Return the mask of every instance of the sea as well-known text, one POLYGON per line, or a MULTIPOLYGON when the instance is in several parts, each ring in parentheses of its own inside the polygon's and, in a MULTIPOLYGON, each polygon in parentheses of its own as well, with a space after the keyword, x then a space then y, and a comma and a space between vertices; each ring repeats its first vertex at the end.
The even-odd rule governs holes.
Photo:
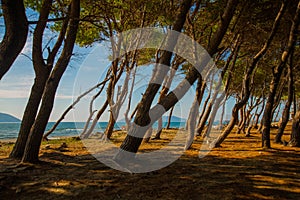
MULTIPOLYGON (((82 131, 83 131, 85 124, 85 122, 61 122, 56 129, 49 137, 49 138, 53 137, 78 136, 79 136, 82 131)), ((16 123, 12 123, 0 122, 0 140, 7 139, 13 139, 17 138, 19 130, 21 123, 17 122, 16 123)), ((94 132, 104 132, 106 127, 107 127, 108 122, 98 122, 97 126, 95 127, 94 132)), ((170 128, 184 128, 185 126, 185 122, 171 122, 170 124, 170 128)), ((125 122, 118 122, 117 124, 116 122, 114 129, 116 130, 120 130, 125 126, 125 122)), ((45 133, 46 132, 52 128, 55 123, 56 122, 48 122, 45 133)), ((163 127, 166 127, 167 123, 168 122, 163 122, 163 127)), ((154 129, 158 127, 156 122, 153 126, 154 129)))

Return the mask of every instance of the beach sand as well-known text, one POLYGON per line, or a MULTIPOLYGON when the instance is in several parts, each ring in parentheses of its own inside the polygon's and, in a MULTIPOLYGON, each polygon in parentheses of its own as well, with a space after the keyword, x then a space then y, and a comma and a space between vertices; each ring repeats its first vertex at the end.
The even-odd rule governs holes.
MULTIPOLYGON (((6 158, 14 145, 10 143, 1 143, 0 150, 0 191, 1 199, 113 199, 141 199, 145 200, 156 199, 264 199, 300 199, 300 175, 299 171, 300 161, 300 153, 299 148, 285 146, 272 143, 272 149, 261 149, 261 135, 253 132, 251 137, 246 137, 242 134, 231 133, 220 148, 215 148, 206 156, 200 159, 198 155, 202 142, 200 138, 195 141, 191 149, 186 151, 184 155, 168 167, 153 172, 138 174, 133 174, 117 171, 106 166, 94 158, 88 151, 81 141, 74 138, 66 138, 47 141, 43 141, 40 152, 40 164, 20 164, 16 161, 6 158), (59 148, 65 143, 65 148, 59 148)), ((154 149, 158 149, 167 144, 174 135, 174 132, 162 132, 162 140, 155 140, 141 146, 141 151, 150 151, 154 149)), ((116 132, 112 140, 119 146, 126 135, 122 132, 116 132)), ((273 139, 277 129, 272 129, 271 139, 273 139)), ((283 139, 288 140, 289 134, 287 130, 283 139)))

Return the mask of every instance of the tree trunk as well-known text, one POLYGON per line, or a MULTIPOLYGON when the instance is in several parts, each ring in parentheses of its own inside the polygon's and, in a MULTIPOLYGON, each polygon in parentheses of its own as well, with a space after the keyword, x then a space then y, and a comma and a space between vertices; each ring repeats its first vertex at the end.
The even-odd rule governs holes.
POLYGON ((296 147, 300 147, 300 111, 298 111, 295 115, 293 119, 292 130, 292 131, 289 143, 287 144, 290 146, 296 147))
MULTIPOLYGON (((135 124, 142 126, 149 125, 149 114, 154 113, 160 109, 162 105, 166 112, 177 103, 179 99, 175 96, 174 92, 180 92, 183 96, 189 88, 187 86, 187 81, 191 85, 196 81, 199 75, 196 69, 192 68, 187 74, 184 81, 183 81, 176 87, 174 91, 169 93, 160 103, 155 106, 149 111, 149 109, 154 97, 158 90, 158 88, 152 85, 149 85, 139 105, 139 108, 136 114, 135 120, 135 124)), ((232 18, 237 4, 237 0, 229 0, 225 9, 225 11, 222 17, 221 23, 214 35, 211 45, 208 49, 208 54, 213 55, 218 51, 218 47, 223 38, 223 37, 226 32, 230 22, 232 18)), ((144 132, 141 133, 136 127, 132 126, 131 127, 128 134, 123 142, 120 147, 120 151, 115 155, 114 159, 117 161, 121 161, 127 158, 128 156, 125 151, 130 152, 136 153, 142 141, 140 137, 135 137, 137 131, 139 131, 138 135, 144 135, 144 132)), ((178 15, 172 30, 181 31, 182 28, 185 21, 185 18, 190 8, 191 4, 191 0, 187 0, 182 3, 181 10, 178 15)), ((166 64, 169 64, 172 54, 168 54, 166 55, 162 55, 166 58, 160 60, 167 61, 166 64)), ((160 117, 164 113, 159 113, 160 117)), ((204 67, 207 63, 204 63, 204 67)), ((165 62, 162 62, 163 65, 165 62)), ((157 113, 155 116, 157 117, 157 113)))
POLYGON ((168 117, 168 121, 167 124, 166 129, 170 129, 170 126, 173 113, 174 109, 174 106, 173 106, 170 111, 170 113, 168 117))
POLYGON ((270 90, 263 118, 264 118, 263 123, 262 143, 262 147, 269 148, 271 147, 270 140, 270 130, 272 118, 272 111, 276 93, 280 79, 281 75, 286 64, 287 60, 291 53, 296 43, 297 33, 298 28, 299 24, 300 6, 300 2, 299 0, 297 8, 292 24, 290 31, 289 38, 286 50, 282 53, 282 57, 279 64, 278 65, 274 71, 274 75, 271 83, 270 84, 270 90))
POLYGON ((46 87, 43 94, 41 107, 34 123, 29 134, 24 153, 22 160, 24 162, 37 162, 38 158, 39 150, 42 138, 44 132, 53 107, 56 91, 59 84, 61 78, 69 63, 73 50, 76 38, 77 31, 79 23, 80 11, 80 0, 73 0, 71 3, 71 12, 70 16, 69 27, 62 52, 48 80, 47 79, 46 87))
POLYGON ((258 125, 261 114, 262 115, 264 108, 265 104, 265 100, 263 97, 262 104, 261 108, 259 112, 258 111, 259 108, 257 106, 257 109, 255 113, 255 119, 254 128, 259 129, 258 125))
POLYGON ((189 117, 186 123, 188 124, 188 135, 186 141, 185 150, 189 149, 191 146, 193 142, 195 134, 196 124, 197 117, 199 113, 199 109, 200 103, 202 97, 201 94, 202 78, 198 78, 198 82, 197 84, 195 97, 191 107, 189 117))
POLYGON ((223 103, 221 115, 219 124, 220 130, 222 130, 225 124, 223 124, 225 112, 226 106, 226 102, 228 98, 228 96, 226 95, 223 103))
POLYGON ((19 132, 18 137, 11 153, 10 154, 10 158, 19 159, 21 159, 24 153, 24 151, 26 144, 30 131, 31 128, 35 120, 41 100, 44 89, 45 84, 47 79, 47 75, 41 75, 43 76, 36 77, 33 85, 31 91, 30 96, 25 109, 22 120, 19 132))
POLYGON ((293 52, 292 52, 289 58, 290 59, 290 63, 288 66, 288 74, 289 78, 288 85, 288 98, 287 102, 283 111, 281 123, 280 122, 279 128, 276 135, 275 140, 276 143, 282 143, 282 141, 281 139, 284 133, 284 130, 289 120, 290 116, 290 110, 293 99, 293 83, 294 85, 293 76, 293 66, 292 62, 293 58, 293 52))
POLYGON ((88 131, 81 133, 81 136, 79 136, 83 139, 85 139, 89 137, 95 128, 98 122, 98 121, 104 112, 107 108, 109 104, 107 99, 104 104, 102 106, 100 110, 99 110, 92 123, 91 126, 88 131))
POLYGON ((145 135, 143 139, 143 143, 149 143, 149 141, 150 141, 153 130, 152 126, 151 128, 150 126, 148 130, 147 130, 145 135))
POLYGON ((1 0, 1 4, 2 12, 4 18, 5 28, 5 34, 0 44, 0 80, 10 68, 17 57, 22 50, 26 42, 28 31, 28 23, 23 2, 23 0, 1 0))
MULTIPOLYGON (((160 93, 159 99, 158 102, 160 102, 167 94, 170 88, 174 78, 177 70, 179 66, 181 63, 179 60, 177 63, 173 63, 171 71, 170 70, 170 75, 166 77, 166 81, 165 84, 162 89, 160 93)), ((158 126, 157 131, 154 138, 152 139, 160 139, 161 134, 162 130, 162 117, 158 119, 158 126)))
POLYGON ((248 125, 245 135, 246 137, 250 137, 251 133, 251 129, 253 128, 253 124, 252 117, 255 117, 250 114, 249 119, 248 125))
POLYGON ((112 135, 114 128, 115 122, 116 124, 116 119, 114 115, 111 113, 110 112, 110 117, 109 122, 107 126, 104 134, 106 135, 107 139, 110 139, 112 135))
MULTIPOLYGON (((197 136, 201 136, 203 130, 205 126, 206 121, 204 120, 206 113, 207 112, 211 112, 206 110, 209 109, 209 106, 207 106, 209 102, 209 100, 211 96, 212 89, 211 88, 209 94, 205 100, 205 102, 204 102, 202 111, 199 117, 198 116, 198 120, 196 132, 197 136)), ((203 83, 201 90, 202 91, 204 92, 205 91, 206 83, 204 80, 203 83)), ((186 125, 186 129, 187 131, 187 127, 186 125)))
POLYGON ((235 133, 240 134, 242 131, 244 134, 244 128, 246 120, 246 113, 245 115, 246 103, 241 110, 240 108, 240 120, 238 125, 237 132, 235 133))
POLYGON ((198 135, 202 135, 204 138, 205 136, 204 134, 203 136, 202 133, 207 123, 207 121, 211 112, 212 108, 212 102, 210 101, 208 105, 205 109, 205 111, 201 118, 201 120, 196 130, 196 131, 198 135))
POLYGON ((13 149, 10 155, 11 158, 20 159, 22 158, 30 130, 33 124, 36 117, 41 100, 45 85, 52 68, 52 64, 47 66, 44 60, 42 53, 42 43, 43 33, 46 27, 48 17, 50 12, 51 6, 51 0, 48 0, 43 3, 40 14, 39 19, 33 34, 33 49, 32 54, 34 70, 36 75, 31 91, 30 96, 25 109, 22 119, 22 121, 17 139, 13 149))
POLYGON ((272 118, 273 118, 272 113, 274 102, 275 97, 277 88, 278 87, 278 83, 280 80, 283 68, 284 67, 280 67, 280 72, 278 69, 278 71, 274 76, 272 81, 270 84, 270 90, 263 117, 263 121, 262 138, 262 147, 269 148, 271 148, 270 139, 270 134, 272 118))

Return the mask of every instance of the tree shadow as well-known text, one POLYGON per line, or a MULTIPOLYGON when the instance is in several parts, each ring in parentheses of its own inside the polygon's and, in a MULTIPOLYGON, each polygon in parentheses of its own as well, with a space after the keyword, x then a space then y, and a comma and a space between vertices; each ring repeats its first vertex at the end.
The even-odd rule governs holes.
MULTIPOLYGON (((18 171, 8 170, 0 173, 0 189, 1 199, 300 199, 300 175, 299 171, 300 157, 299 153, 287 151, 277 151, 273 150, 267 155, 261 155, 249 158, 227 158, 209 155, 201 159, 196 156, 184 155, 178 160, 169 166, 160 170, 152 172, 140 174, 131 174, 117 171, 108 167, 101 163, 89 154, 71 156, 63 152, 56 151, 44 153, 41 157, 41 162, 31 167, 18 171)), ((7 167, 14 163, 2 162, 7 163, 7 167)))

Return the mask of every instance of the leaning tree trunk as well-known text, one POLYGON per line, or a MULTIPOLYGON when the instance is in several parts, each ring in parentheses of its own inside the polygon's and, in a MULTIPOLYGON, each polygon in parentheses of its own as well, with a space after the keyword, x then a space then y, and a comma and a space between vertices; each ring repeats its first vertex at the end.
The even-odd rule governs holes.
MULTIPOLYGON (((208 110, 212 108, 208 106, 209 100, 211 98, 212 88, 211 90, 210 88, 209 93, 207 97, 204 102, 203 106, 202 106, 203 108, 200 115, 199 115, 197 124, 196 133, 197 136, 201 136, 203 130, 205 126, 205 124, 207 119, 205 120, 207 112, 210 113, 210 110, 208 110)), ((204 92, 206 87, 206 83, 204 80, 202 86, 201 91, 204 92)), ((186 131, 188 127, 186 125, 186 131)))
MULTIPOLYGON (((166 77, 166 80, 164 85, 160 93, 159 99, 158 102, 159 102, 164 98, 165 98, 170 88, 174 78, 177 70, 181 62, 177 61, 179 62, 173 63, 172 68, 170 72, 169 76, 166 77)), ((162 131, 162 117, 160 117, 157 122, 158 122, 158 126, 157 131, 153 139, 160 139, 160 138, 162 131)))
POLYGON ((253 128, 253 123, 254 117, 251 113, 249 116, 249 119, 248 126, 245 133, 245 137, 250 137, 251 133, 251 129, 253 128))
POLYGON ((293 119, 292 130, 292 131, 289 143, 287 144, 290 146, 296 147, 300 147, 300 109, 295 115, 293 119))
POLYGON ((172 116, 173 115, 174 107, 175 106, 173 106, 170 111, 170 113, 168 117, 168 121, 166 127, 166 129, 170 129, 172 116))
POLYGON ((279 23, 285 11, 287 4, 288 3, 284 1, 282 4, 280 9, 277 15, 275 20, 270 34, 269 37, 262 48, 254 57, 251 64, 248 68, 246 73, 244 77, 243 89, 245 94, 244 94, 242 99, 237 103, 235 105, 232 111, 232 117, 228 125, 221 135, 218 137, 214 143, 214 147, 219 147, 221 144, 226 138, 230 133, 234 127, 238 119, 238 113, 241 108, 247 103, 250 96, 250 78, 253 72, 256 67, 258 62, 265 54, 269 48, 273 40, 279 26, 279 23))
POLYGON ((19 132, 18 137, 13 148, 13 149, 10 154, 10 158, 19 159, 21 159, 24 153, 24 151, 30 130, 35 120, 36 115, 38 111, 44 89, 45 84, 47 80, 47 73, 46 75, 42 75, 38 77, 36 77, 34 84, 32 87, 29 99, 26 106, 23 116, 19 132))
MULTIPOLYGON (((89 137, 92 133, 96 126, 100 118, 107 108, 109 104, 107 99, 105 102, 97 113, 95 117, 92 122, 91 126, 88 130, 81 133, 80 138, 85 139, 89 137)), ((89 123, 89 121, 86 122, 89 123)))
POLYGON ((28 31, 28 23, 23 2, 23 0, 1 0, 1 4, 2 12, 4 18, 5 28, 5 34, 0 44, 0 80, 10 68, 17 57, 22 50, 26 42, 28 31))
POLYGON ((77 31, 79 23, 80 11, 80 0, 73 0, 71 3, 71 11, 70 16, 69 27, 64 44, 64 47, 60 56, 48 80, 47 79, 46 87, 43 94, 41 107, 38 114, 36 119, 31 129, 26 145, 24 153, 22 160, 24 162, 37 162, 38 158, 39 150, 42 138, 44 132, 50 116, 53 107, 56 91, 59 84, 60 80, 68 65, 72 55, 73 50, 75 43, 77 31))
POLYGON ((299 0, 296 12, 291 26, 287 48, 282 54, 282 58, 281 58, 280 62, 274 71, 274 74, 273 79, 270 85, 270 90, 269 95, 264 113, 263 120, 263 124, 262 143, 262 147, 269 148, 271 147, 270 140, 270 132, 272 117, 272 111, 275 97, 277 88, 280 81, 280 78, 287 61, 287 60, 291 53, 296 43, 298 26, 299 26, 300 10, 300 2, 299 0))
POLYGON ((201 89, 202 83, 202 78, 198 78, 198 82, 197 84, 195 97, 191 107, 189 117, 186 123, 188 124, 188 135, 186 140, 185 149, 186 150, 190 148, 193 142, 195 134, 196 125, 197 117, 199 113, 199 110, 200 102, 202 98, 202 93, 201 89))
MULTIPOLYGON (((179 99, 174 95, 174 91, 169 93, 161 102, 149 110, 152 103, 153 99, 157 92, 159 88, 157 85, 150 84, 146 90, 141 101, 134 121, 137 125, 141 126, 150 125, 150 119, 147 114, 157 111, 157 109, 161 109, 162 105, 166 112, 177 103, 179 99)), ((238 2, 235 0, 229 0, 222 16, 222 20, 220 21, 220 25, 212 38, 213 38, 210 46, 208 49, 208 54, 213 55, 218 51, 218 47, 221 42, 226 31, 233 16, 236 6, 238 2)), ((120 161, 125 158, 129 156, 125 151, 130 152, 136 153, 142 141, 141 137, 134 137, 135 131, 137 130, 135 127, 131 126, 129 133, 121 145, 119 151, 114 158, 116 161, 120 161)), ((183 95, 188 91, 187 82, 191 85, 196 81, 199 76, 197 69, 191 68, 188 72, 185 78, 174 90, 178 92, 183 95)), ((192 0, 187 0, 182 3, 181 8, 173 27, 173 30, 177 31, 181 31, 182 28, 185 21, 185 18, 190 8, 192 0)), ((166 52, 166 54, 162 55, 161 64, 169 64, 172 54, 166 52)), ((139 135, 145 134, 144 130, 143 133, 139 132, 139 135)), ((159 71, 164 75, 167 73, 159 71)), ((159 117, 164 113, 160 113, 160 115, 155 117, 159 117)), ((153 119, 154 121, 158 119, 153 119)))
POLYGON ((238 124, 237 131, 236 133, 239 134, 242 132, 245 133, 244 130, 245 132, 246 115, 246 103, 241 110, 240 108, 240 120, 238 124))
POLYGON ((275 137, 275 143, 282 143, 282 139, 281 139, 284 133, 284 130, 289 120, 290 114, 290 110, 293 99, 293 87, 294 83, 293 78, 293 62, 292 64, 293 58, 293 49, 289 58, 290 59, 288 67, 288 74, 289 78, 288 85, 288 97, 287 102, 283 111, 282 118, 279 128, 275 137))
POLYGON ((255 122, 253 126, 255 129, 259 129, 258 123, 259 123, 260 116, 262 115, 264 108, 265 105, 264 96, 262 100, 262 105, 259 112, 258 111, 259 108, 258 105, 255 113, 255 122))
POLYGON ((104 134, 105 134, 107 139, 110 139, 112 135, 116 121, 116 117, 111 113, 110 114, 110 118, 108 123, 104 134))

